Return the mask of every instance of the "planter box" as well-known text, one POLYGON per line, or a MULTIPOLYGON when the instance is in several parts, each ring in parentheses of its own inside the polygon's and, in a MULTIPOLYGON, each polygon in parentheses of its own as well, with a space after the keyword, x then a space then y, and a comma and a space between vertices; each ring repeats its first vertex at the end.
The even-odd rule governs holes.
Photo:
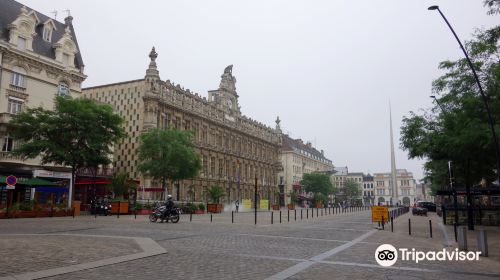
POLYGON ((36 213, 36 217, 50 217, 50 212, 44 211, 37 211, 36 213))
POLYGON ((316 208, 322 208, 325 206, 321 203, 317 203, 316 206, 316 208))
POLYGON ((1 213, 0 214, 0 219, 8 218, 7 217, 7 213, 5 212, 1 213))
POLYGON ((31 218, 36 217, 36 212, 34 211, 21 211, 18 213, 18 217, 21 218, 31 218))
POLYGON ((295 209, 295 205, 293 204, 288 204, 288 209, 290 210, 294 210, 295 209))
POLYGON ((194 214, 204 214, 205 212, 205 211, 200 209, 196 209, 194 212, 194 214))
POLYGON ((275 205, 277 204, 273 205, 272 204, 272 209, 275 210, 280 210, 280 205, 275 205))
POLYGON ((150 209, 140 209, 142 210, 137 210, 137 215, 148 215, 152 213, 152 210, 150 209))
POLYGON ((113 214, 117 214, 119 210, 119 213, 122 214, 128 214, 129 204, 128 202, 111 202, 111 207, 112 205, 111 212, 109 213, 113 214), (118 208, 119 208, 121 209, 118 210, 118 208))
POLYGON ((223 205, 221 204, 207 204, 207 212, 210 213, 221 213, 223 208, 223 205))

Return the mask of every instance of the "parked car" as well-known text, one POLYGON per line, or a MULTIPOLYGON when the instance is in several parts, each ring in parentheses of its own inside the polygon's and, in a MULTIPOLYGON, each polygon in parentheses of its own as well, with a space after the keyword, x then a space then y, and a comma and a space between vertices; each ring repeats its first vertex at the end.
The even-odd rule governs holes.
POLYGON ((420 215, 427 216, 427 214, 428 210, 426 208, 420 207, 417 205, 415 205, 412 209, 412 214, 415 215, 420 215))
POLYGON ((436 212, 436 204, 432 202, 421 201, 417 201, 416 206, 418 207, 427 209, 428 212, 436 212))

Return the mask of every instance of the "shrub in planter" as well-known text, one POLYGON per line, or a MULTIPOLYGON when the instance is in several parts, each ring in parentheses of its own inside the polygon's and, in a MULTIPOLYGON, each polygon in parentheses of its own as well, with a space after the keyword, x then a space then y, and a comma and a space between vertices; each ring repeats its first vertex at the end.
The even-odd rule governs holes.
POLYGON ((204 212, 205 208, 205 205, 203 203, 199 203, 201 204, 198 204, 198 208, 199 210, 203 210, 204 212))

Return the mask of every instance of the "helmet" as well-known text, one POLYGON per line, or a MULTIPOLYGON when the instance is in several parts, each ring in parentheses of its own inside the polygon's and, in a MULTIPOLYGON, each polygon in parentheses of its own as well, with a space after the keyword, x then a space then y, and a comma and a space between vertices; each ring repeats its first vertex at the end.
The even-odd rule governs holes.
POLYGON ((172 200, 172 195, 168 194, 170 195, 167 195, 167 200, 172 200))

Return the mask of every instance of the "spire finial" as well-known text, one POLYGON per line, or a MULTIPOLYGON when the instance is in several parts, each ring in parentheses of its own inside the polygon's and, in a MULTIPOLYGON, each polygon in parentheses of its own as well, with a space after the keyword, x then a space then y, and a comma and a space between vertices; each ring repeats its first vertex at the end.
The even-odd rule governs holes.
POLYGON ((149 55, 150 59, 153 61, 151 62, 155 62, 155 61, 158 55, 155 50, 155 47, 153 46, 151 51, 149 55))

